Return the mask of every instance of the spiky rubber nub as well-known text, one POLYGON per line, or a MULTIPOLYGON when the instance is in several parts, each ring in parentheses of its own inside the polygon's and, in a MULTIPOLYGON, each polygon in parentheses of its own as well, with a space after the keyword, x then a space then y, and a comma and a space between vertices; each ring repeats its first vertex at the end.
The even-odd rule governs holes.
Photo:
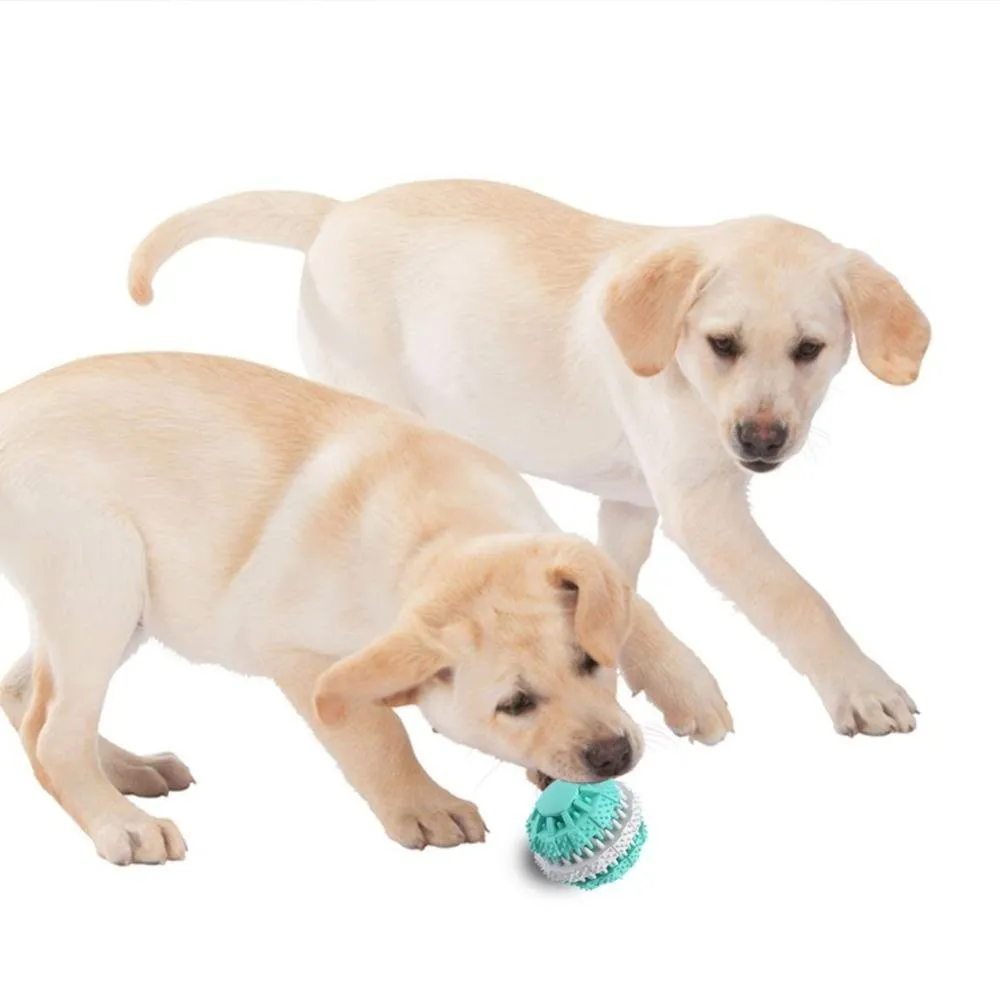
POLYGON ((648 836, 638 800, 626 786, 619 782, 612 780, 596 784, 578 785, 560 781, 553 782, 541 795, 527 824, 529 843, 535 862, 544 874, 554 881, 589 889, 620 879, 635 863, 648 836))

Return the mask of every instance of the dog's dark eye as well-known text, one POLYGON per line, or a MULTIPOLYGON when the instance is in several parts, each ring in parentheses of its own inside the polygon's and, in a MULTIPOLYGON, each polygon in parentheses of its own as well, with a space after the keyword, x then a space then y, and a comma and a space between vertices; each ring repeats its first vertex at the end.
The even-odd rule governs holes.
POLYGON ((742 349, 740 343, 736 337, 728 335, 724 336, 711 336, 707 338, 709 344, 714 353, 721 358, 734 359, 742 353, 742 349))
POLYGON ((580 662, 579 669, 581 674, 588 675, 592 675, 600 669, 599 663, 592 657, 588 654, 584 654, 580 662))
POLYGON ((499 713, 515 716, 519 716, 527 713, 533 710, 537 704, 536 699, 532 696, 524 692, 518 692, 514 696, 498 705, 496 711, 499 713))
POLYGON ((826 346, 819 341, 805 340, 799 342, 793 351, 792 356, 793 360, 798 363, 806 363, 815 360, 826 346))

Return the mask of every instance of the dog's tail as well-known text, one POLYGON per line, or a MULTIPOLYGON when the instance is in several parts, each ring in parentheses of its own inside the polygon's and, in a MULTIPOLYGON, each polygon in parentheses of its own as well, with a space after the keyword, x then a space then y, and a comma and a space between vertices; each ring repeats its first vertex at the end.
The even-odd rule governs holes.
POLYGON ((304 251, 311 245, 325 217, 338 202, 320 195, 299 192, 261 191, 236 194, 182 212, 166 220, 148 234, 133 253, 128 274, 129 293, 136 303, 146 305, 153 300, 152 281, 161 265, 173 255, 191 243, 204 238, 223 237, 283 246, 304 251))

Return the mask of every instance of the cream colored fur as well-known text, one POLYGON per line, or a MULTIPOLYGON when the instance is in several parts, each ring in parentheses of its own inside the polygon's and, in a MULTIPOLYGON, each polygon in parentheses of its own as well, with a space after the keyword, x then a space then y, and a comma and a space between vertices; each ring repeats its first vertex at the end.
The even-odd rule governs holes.
POLYGON ((830 381, 849 356, 852 331, 861 360, 877 377, 896 385, 915 380, 930 336, 927 321, 894 277, 865 255, 834 244, 813 230, 775 218, 754 218, 680 229, 632 225, 592 216, 522 189, 482 182, 444 181, 402 185, 347 204, 305 195, 240 194, 181 214, 150 233, 134 257, 129 284, 136 301, 150 301, 155 267, 177 247, 201 236, 230 236, 302 246, 311 232, 300 300, 300 339, 308 370, 328 383, 409 409, 495 453, 521 470, 596 493, 601 499, 600 541, 634 583, 649 552, 656 522, 814 685, 840 732, 877 734, 912 730, 915 708, 907 693, 857 647, 826 602, 774 550, 749 514, 741 426, 784 427, 783 461, 800 449, 830 381), (727 338, 739 347, 739 358, 717 355, 727 338), (799 357, 803 344, 822 347, 814 360, 799 357))
POLYGON ((0 703, 18 730, 39 779, 113 863, 156 862, 184 857, 185 844, 175 825, 140 812, 123 794, 157 795, 187 787, 192 776, 174 756, 137 757, 97 737, 105 691, 115 671, 148 635, 190 659, 274 679, 394 839, 412 848, 482 840, 486 830, 475 807, 442 790, 420 767, 393 707, 415 702, 440 733, 546 775, 587 782, 629 769, 642 753, 642 735, 614 698, 617 663, 633 690, 644 690, 677 731, 708 741, 721 739, 732 723, 714 681, 665 629, 600 548, 558 532, 520 476, 491 455, 399 411, 250 363, 195 355, 151 354, 91 358, 48 372, 0 396, 0 567, 24 596, 32 622, 32 649, 14 665, 0 689, 0 703), (593 758, 594 749, 623 742, 626 756, 593 758), (516 696, 533 703, 519 715, 509 710, 516 696))

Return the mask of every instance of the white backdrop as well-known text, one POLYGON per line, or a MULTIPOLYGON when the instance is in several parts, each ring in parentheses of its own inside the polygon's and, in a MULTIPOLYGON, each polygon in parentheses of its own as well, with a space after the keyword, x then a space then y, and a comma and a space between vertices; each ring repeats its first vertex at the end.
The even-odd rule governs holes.
MULTIPOLYGON (((735 715, 737 733, 719 748, 692 747, 661 732, 630 782, 645 801, 651 834, 643 859, 621 884, 589 894, 539 884, 523 859, 523 823, 535 795, 518 771, 442 741, 412 719, 419 756, 442 783, 479 803, 493 833, 485 846, 410 854, 391 843, 275 689, 147 647, 117 676, 104 718, 105 734, 135 751, 175 750, 195 771, 196 787, 150 806, 180 823, 192 850, 183 865, 118 870, 98 860, 89 842, 35 783, 13 730, 0 727, 0 993, 19 1000, 94 991, 103 997, 380 995, 505 997, 527 992, 717 997, 996 996, 997 798, 997 617, 996 383, 1000 362, 997 309, 999 9, 992 5, 881 4, 407 3, 0 4, 0 387, 82 354, 137 349, 187 349, 234 354, 301 372, 294 334, 298 254, 226 242, 194 246, 162 271, 153 307, 141 312, 125 295, 125 268, 134 243, 166 214, 241 188, 307 188, 346 199, 398 181, 444 176, 486 177, 526 185, 595 212, 643 222, 698 223, 762 212, 790 217, 868 252, 899 276, 931 319, 935 335, 920 382, 905 390, 878 384, 854 358, 835 384, 806 454, 753 488, 758 516, 781 550, 830 600, 863 646, 912 692, 923 711, 916 734, 879 740, 838 738, 813 692, 661 539, 640 583, 667 621, 715 670, 735 715)), ((537 488, 563 526, 594 535, 594 499, 541 483, 537 488)), ((6 584, 0 592, 0 656, 11 662, 26 645, 24 610, 6 584)))

